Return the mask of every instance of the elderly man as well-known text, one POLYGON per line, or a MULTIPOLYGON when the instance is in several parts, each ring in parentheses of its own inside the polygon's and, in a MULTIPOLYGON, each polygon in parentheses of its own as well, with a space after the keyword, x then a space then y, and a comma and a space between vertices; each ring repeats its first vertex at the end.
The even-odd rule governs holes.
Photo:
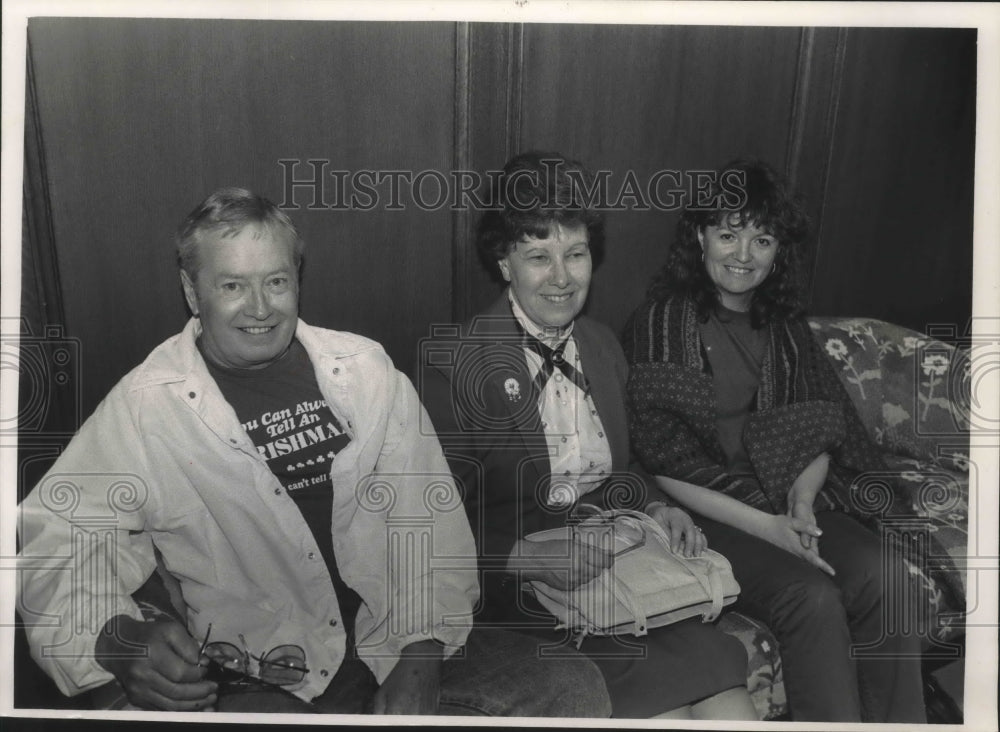
POLYGON ((177 238, 181 283, 193 319, 116 385, 21 507, 20 601, 34 658, 68 696, 118 680, 132 706, 146 709, 490 714, 528 716, 607 716, 610 707, 599 674, 584 658, 537 659, 534 642, 507 630, 469 630, 478 592, 472 536, 436 436, 421 431, 423 409, 412 386, 377 343, 359 336, 312 327, 297 318, 302 242, 288 217, 267 200, 242 189, 223 189, 209 196, 183 223, 177 238), (148 618, 133 596, 159 564, 178 583, 186 615, 184 624, 162 613, 148 618))

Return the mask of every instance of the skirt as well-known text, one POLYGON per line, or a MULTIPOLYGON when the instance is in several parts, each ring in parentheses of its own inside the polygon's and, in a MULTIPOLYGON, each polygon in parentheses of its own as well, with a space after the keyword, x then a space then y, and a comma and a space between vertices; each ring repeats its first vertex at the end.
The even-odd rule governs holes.
MULTIPOLYGON (((650 629, 647 635, 586 636, 578 649, 596 664, 605 679, 612 706, 612 718, 649 718, 705 699, 721 692, 747 685, 748 657, 740 640, 695 617, 669 625, 650 629)), ((540 646, 540 653, 557 655, 560 646, 573 647, 574 642, 567 631, 535 627, 530 629, 531 635, 551 642, 540 646)), ((547 613, 531 597, 524 597, 522 606, 536 604, 535 608, 526 608, 531 615, 547 613)), ((520 632, 530 632, 525 628, 519 627, 520 632)))

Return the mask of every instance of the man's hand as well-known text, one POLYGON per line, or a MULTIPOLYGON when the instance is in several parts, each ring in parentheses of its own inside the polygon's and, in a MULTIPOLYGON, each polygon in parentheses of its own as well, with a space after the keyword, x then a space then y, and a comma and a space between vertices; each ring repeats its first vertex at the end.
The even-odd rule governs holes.
POLYGON ((437 713, 442 659, 442 650, 433 640, 425 640, 405 646, 398 662, 375 694, 373 710, 375 714, 397 714, 432 715, 437 713))
POLYGON ((650 509, 649 515, 661 526, 669 538, 671 550, 676 554, 682 552, 684 557, 695 557, 701 555, 707 547, 707 541, 704 535, 696 526, 688 513, 681 508, 658 505, 650 509))
POLYGON ((202 679, 207 670, 199 664, 199 644, 181 624, 171 619, 160 619, 144 622, 122 615, 109 620, 98 639, 95 651, 97 662, 114 675, 123 687, 130 703, 141 708, 169 711, 198 711, 212 708, 216 700, 217 684, 202 679))
POLYGON ((571 590, 594 579, 614 563, 611 550, 580 541, 562 540, 530 541, 524 540, 519 543, 521 555, 508 561, 508 569, 518 570, 522 579, 540 581, 554 588, 562 590, 571 590))

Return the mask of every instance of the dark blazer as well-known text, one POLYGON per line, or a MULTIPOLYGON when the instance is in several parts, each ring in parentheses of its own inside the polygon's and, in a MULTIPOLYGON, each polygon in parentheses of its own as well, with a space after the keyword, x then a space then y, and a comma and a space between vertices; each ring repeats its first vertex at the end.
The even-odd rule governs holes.
MULTIPOLYGON (((417 370, 418 387, 464 500, 479 554, 483 595, 489 604, 498 593, 508 558, 516 542, 529 533, 563 525, 573 507, 556 509, 545 506, 551 476, 548 449, 537 406, 538 398, 521 344, 521 335, 505 294, 488 309, 462 326, 439 329, 421 346, 421 360, 417 370)), ((644 508, 650 500, 667 500, 644 471, 631 472, 627 414, 625 404, 628 367, 619 343, 609 328, 583 315, 575 320, 574 333, 584 373, 611 449, 613 473, 599 489, 585 495, 582 501, 606 507, 644 508)))

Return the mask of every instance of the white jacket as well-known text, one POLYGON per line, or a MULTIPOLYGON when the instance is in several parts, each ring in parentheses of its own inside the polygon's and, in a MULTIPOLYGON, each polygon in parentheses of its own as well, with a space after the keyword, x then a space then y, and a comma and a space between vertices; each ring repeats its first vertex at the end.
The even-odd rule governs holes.
MULTIPOLYGON (((211 640, 235 640, 241 632, 255 656, 286 642, 304 647, 310 672, 295 693, 307 700, 323 692, 343 659, 345 636, 335 593, 321 553, 297 506, 268 468, 208 372, 195 344, 201 324, 193 318, 180 334, 167 340, 111 390, 65 451, 20 507, 19 608, 25 621, 33 656, 67 696, 101 685, 113 678, 93 657, 97 633, 115 614, 143 617, 130 596, 155 570, 154 544, 167 568, 180 581, 192 635, 200 640, 211 622, 211 640)), ((342 579, 364 599, 356 620, 358 651, 381 683, 393 668, 404 645, 432 637, 444 643, 449 654, 465 643, 478 594, 474 545, 463 507, 436 437, 413 388, 377 343, 359 336, 311 327, 299 320, 296 334, 312 360, 322 395, 352 439, 331 465, 334 500, 331 531, 342 579)))

